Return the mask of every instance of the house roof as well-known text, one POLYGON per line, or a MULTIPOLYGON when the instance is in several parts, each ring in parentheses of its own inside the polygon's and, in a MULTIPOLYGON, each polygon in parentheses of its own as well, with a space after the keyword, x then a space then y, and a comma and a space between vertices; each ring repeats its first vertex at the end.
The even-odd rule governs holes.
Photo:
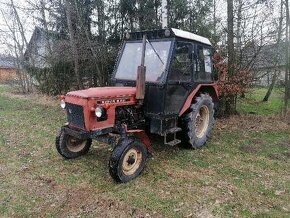
POLYGON ((40 27, 36 26, 29 42, 26 50, 24 56, 29 56, 32 52, 33 54, 33 48, 35 44, 35 43, 39 38, 44 36, 49 38, 50 39, 56 39, 60 38, 60 36, 57 32, 51 31, 47 31, 40 27))
POLYGON ((0 55, 0 68, 12 68, 10 69, 16 68, 16 58, 12 56, 6 56, 0 55))

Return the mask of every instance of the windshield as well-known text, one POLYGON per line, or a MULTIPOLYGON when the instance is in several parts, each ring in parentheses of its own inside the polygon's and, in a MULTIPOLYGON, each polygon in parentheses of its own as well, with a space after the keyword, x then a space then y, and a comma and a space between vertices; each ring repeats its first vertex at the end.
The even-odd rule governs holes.
MULTIPOLYGON (((146 68, 146 81, 153 82, 157 82, 161 80, 162 74, 165 70, 167 64, 171 41, 160 41, 158 42, 151 42, 151 46, 149 43, 146 43, 145 64, 146 68)), ((141 42, 127 42, 125 45, 119 64, 117 70, 115 78, 123 80, 136 80, 137 76, 137 67, 141 64, 142 44, 141 42)))

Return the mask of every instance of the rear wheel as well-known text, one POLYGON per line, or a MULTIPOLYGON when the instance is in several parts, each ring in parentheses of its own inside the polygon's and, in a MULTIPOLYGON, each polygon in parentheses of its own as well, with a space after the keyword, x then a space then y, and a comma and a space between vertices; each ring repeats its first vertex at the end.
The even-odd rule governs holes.
POLYGON ((183 133, 183 145, 189 147, 198 148, 204 145, 210 136, 214 122, 214 105, 211 97, 207 94, 202 94, 196 98, 196 102, 191 105, 190 112, 182 119, 183 133))
POLYGON ((68 159, 76 158, 87 153, 88 153, 92 143, 92 140, 91 139, 87 139, 85 140, 76 138, 67 134, 62 130, 61 130, 59 134, 56 138, 56 147, 58 152, 64 157, 68 159))
POLYGON ((133 138, 126 139, 121 139, 117 146, 114 148, 109 164, 109 168, 110 174, 115 181, 124 183, 129 181, 135 178, 141 174, 145 166, 147 158, 147 149, 145 145, 139 141, 133 138))

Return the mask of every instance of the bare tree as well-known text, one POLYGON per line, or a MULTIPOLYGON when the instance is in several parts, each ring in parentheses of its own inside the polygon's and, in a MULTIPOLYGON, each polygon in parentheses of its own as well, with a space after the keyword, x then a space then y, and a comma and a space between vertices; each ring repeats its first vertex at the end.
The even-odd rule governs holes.
POLYGON ((8 34, 12 40, 12 44, 10 44, 7 40, 6 42, 9 47, 10 47, 12 52, 16 58, 17 72, 18 78, 20 83, 21 91, 24 93, 31 92, 32 90, 32 81, 25 68, 25 59, 24 54, 26 49, 28 45, 28 42, 25 33, 24 27, 17 8, 15 5, 13 0, 10 0, 9 4, 7 4, 8 10, 9 8, 10 13, 5 13, 3 8, 0 10, 4 21, 8 30, 8 34))

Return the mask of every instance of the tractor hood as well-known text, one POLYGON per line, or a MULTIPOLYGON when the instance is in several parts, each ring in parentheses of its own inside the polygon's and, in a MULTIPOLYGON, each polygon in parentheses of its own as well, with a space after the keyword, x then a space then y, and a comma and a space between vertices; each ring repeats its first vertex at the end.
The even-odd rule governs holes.
POLYGON ((119 98, 127 97, 131 97, 136 95, 136 88, 134 87, 99 87, 95 88, 91 88, 84 90, 73 91, 68 93, 67 92, 67 96, 72 96, 82 98, 86 98, 105 99, 109 99, 113 97, 121 97, 119 98))

